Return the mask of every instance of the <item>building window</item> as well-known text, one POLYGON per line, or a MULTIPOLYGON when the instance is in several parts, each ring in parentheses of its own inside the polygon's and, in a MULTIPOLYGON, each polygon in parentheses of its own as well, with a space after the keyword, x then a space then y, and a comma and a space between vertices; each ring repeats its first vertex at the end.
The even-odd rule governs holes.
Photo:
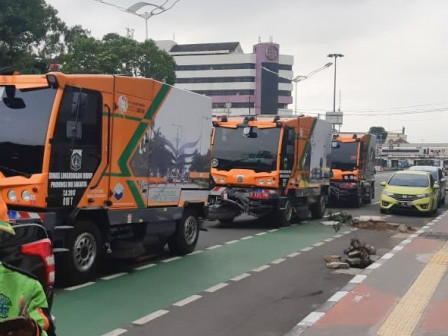
POLYGON ((253 63, 241 63, 237 64, 205 64, 183 65, 177 65, 175 69, 177 71, 201 70, 218 70, 239 69, 255 69, 255 64, 253 63))
POLYGON ((177 84, 196 83, 223 83, 244 82, 255 82, 255 78, 251 76, 248 76, 244 77, 210 77, 188 78, 177 78, 176 81, 177 84))

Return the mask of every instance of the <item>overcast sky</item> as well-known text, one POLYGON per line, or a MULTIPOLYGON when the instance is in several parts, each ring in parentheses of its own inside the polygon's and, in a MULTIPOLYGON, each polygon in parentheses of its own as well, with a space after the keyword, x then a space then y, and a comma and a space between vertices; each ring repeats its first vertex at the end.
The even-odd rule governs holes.
MULTIPOLYGON (((267 42, 272 38, 274 42, 280 44, 280 53, 294 56, 294 75, 305 75, 331 61, 326 55, 330 53, 340 53, 346 55, 337 61, 337 99, 336 108, 344 112, 344 124, 341 131, 367 131, 370 126, 383 126, 389 131, 400 131, 404 126, 411 142, 448 142, 448 0, 281 0, 274 1, 256 0, 180 0, 172 9, 149 20, 149 37, 155 40, 175 40, 178 44, 239 41, 245 53, 249 53, 258 41, 267 42)), ((142 42, 145 37, 145 20, 94 0, 45 0, 57 10, 60 18, 70 26, 77 24, 90 31, 94 37, 100 38, 111 31, 126 36, 126 28, 134 29, 134 38, 142 42)), ((305 114, 324 113, 333 109, 333 85, 334 67, 320 72, 298 84, 298 108, 305 114)), ((105 0, 125 8, 139 1, 135 0, 105 0)), ((150 0, 151 3, 162 4, 162 0, 150 0)))

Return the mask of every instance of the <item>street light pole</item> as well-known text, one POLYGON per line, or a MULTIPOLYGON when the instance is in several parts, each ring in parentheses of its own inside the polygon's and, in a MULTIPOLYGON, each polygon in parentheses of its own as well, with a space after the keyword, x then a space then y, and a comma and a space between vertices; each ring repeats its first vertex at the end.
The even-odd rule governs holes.
POLYGON ((282 78, 289 80, 295 83, 295 96, 294 101, 295 105, 294 108, 294 114, 297 114, 297 83, 304 80, 309 78, 318 72, 325 69, 329 67, 334 63, 330 62, 328 63, 327 63, 323 66, 319 68, 312 71, 308 74, 306 76, 302 75, 295 76, 294 78, 285 77, 278 74, 278 73, 271 70, 265 67, 261 66, 262 70, 264 70, 273 73, 279 77, 282 78))
POLYGON ((335 64, 334 71, 334 87, 333 104, 333 112, 336 112, 335 108, 336 96, 336 74, 337 58, 340 57, 344 57, 344 55, 342 54, 330 54, 326 56, 332 58, 334 57, 334 66, 335 64))
POLYGON ((298 101, 297 96, 297 92, 298 82, 302 81, 312 76, 318 72, 325 69, 326 68, 330 67, 333 63, 330 62, 319 68, 315 70, 314 70, 307 75, 305 75, 307 76, 299 75, 291 79, 291 81, 295 83, 295 88, 294 107, 294 114, 297 114, 297 103, 298 101))
POLYGON ((95 1, 109 5, 117 8, 125 12, 135 15, 139 16, 145 20, 145 41, 148 40, 148 20, 153 16, 158 15, 172 8, 176 3, 181 0, 175 0, 170 6, 166 7, 164 6, 171 0, 166 0, 160 5, 155 4, 146 2, 138 2, 134 4, 127 8, 122 7, 102 0, 93 0, 95 1), (141 14, 137 13, 140 9, 147 6, 153 7, 151 11, 142 13, 141 14))

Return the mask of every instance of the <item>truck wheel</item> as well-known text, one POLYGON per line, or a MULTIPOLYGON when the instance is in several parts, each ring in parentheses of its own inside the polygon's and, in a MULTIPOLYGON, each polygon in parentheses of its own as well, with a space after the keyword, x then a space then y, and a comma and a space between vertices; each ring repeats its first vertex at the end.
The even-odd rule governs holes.
POLYGON ((311 215, 313 219, 322 219, 325 212, 326 206, 326 200, 324 196, 319 196, 319 198, 318 202, 311 204, 310 205, 309 210, 310 208, 311 215))
POLYGON ((176 230, 174 234, 169 238, 168 243, 169 248, 172 253, 178 255, 183 255, 187 254, 191 252, 195 249, 198 239, 199 235, 199 225, 196 213, 190 210, 186 210, 183 215, 181 220, 177 224, 176 230))
POLYGON ((63 283, 66 284, 78 284, 92 279, 96 274, 102 258, 102 240, 100 232, 96 225, 91 222, 77 222, 73 231, 73 232, 68 235, 66 245, 69 251, 64 257, 60 265, 60 272, 56 273, 58 277, 60 276, 63 283))
POLYGON ((286 226, 290 226, 293 215, 293 208, 291 200, 287 199, 283 209, 279 209, 273 214, 275 219, 280 221, 279 226, 283 227, 286 226), (278 217, 276 216, 279 215, 278 217))
POLYGON ((359 208, 361 206, 362 202, 362 196, 360 195, 356 195, 354 199, 354 201, 353 205, 355 208, 359 208))

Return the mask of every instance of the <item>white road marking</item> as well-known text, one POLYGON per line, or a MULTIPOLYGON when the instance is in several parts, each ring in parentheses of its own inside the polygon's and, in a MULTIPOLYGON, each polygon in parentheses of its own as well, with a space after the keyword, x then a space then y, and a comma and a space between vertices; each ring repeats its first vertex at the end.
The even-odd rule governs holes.
POLYGON ((271 262, 271 264, 279 264, 287 259, 282 258, 278 258, 280 259, 277 259, 271 262))
POLYGON ((270 265, 265 265, 261 266, 252 270, 254 272, 260 272, 267 269, 271 267, 270 265))
POLYGON ((322 242, 320 242, 313 244, 314 247, 318 247, 323 245, 326 243, 322 242))
POLYGON ((299 324, 299 325, 310 326, 317 322, 317 321, 325 315, 325 312, 312 312, 303 319, 299 324))
POLYGON ((300 250, 303 252, 306 252, 311 250, 315 247, 310 246, 308 247, 306 247, 300 250))
POLYGON ((370 269, 371 270, 379 268, 379 267, 383 264, 379 263, 376 262, 372 264, 367 267, 367 269, 370 269))
POLYGON ((220 247, 223 245, 216 245, 214 246, 208 247, 205 249, 212 250, 220 247))
POLYGON ((392 258, 394 255, 394 253, 387 253, 383 255, 381 259, 387 260, 392 258))
POLYGON ((394 251, 399 251, 403 249, 403 246, 398 245, 396 246, 391 250, 394 251))
POLYGON ((194 255, 199 254, 205 252, 202 250, 199 250, 195 251, 189 254, 190 255, 194 255))
POLYGON ((334 240, 334 238, 328 238, 323 241, 327 242, 330 242, 334 240))
POLYGON ((348 294, 348 291, 339 291, 335 293, 332 297, 328 299, 328 301, 333 302, 337 302, 343 298, 344 296, 348 294))
POLYGON ((272 230, 268 230, 268 232, 275 232, 279 230, 277 229, 270 229, 272 230))
POLYGON ((292 258, 297 256, 301 254, 300 252, 294 252, 289 254, 288 253, 287 257, 292 258))
POLYGON ((267 232, 259 232, 261 233, 257 233, 256 236, 261 236, 267 234, 267 232))
POLYGON ((75 286, 65 288, 65 290, 70 291, 76 290, 82 288, 95 284, 95 282, 89 282, 75 286))
POLYGON ((156 264, 151 263, 149 264, 133 268, 135 269, 133 270, 142 270, 156 266, 156 264))
POLYGON ((233 240, 231 241, 226 242, 224 243, 228 245, 236 243, 240 240, 233 240))
POLYGON ((182 307, 201 298, 203 296, 197 295, 191 295, 191 296, 177 302, 173 304, 175 306, 182 307))
POLYGON ((150 314, 139 319, 134 321, 133 324, 138 325, 142 325, 157 318, 169 313, 169 311, 165 310, 159 310, 150 314))
POLYGON ((122 272, 120 273, 119 273, 103 277, 100 278, 103 280, 110 280, 121 276, 127 274, 126 272, 122 272))
POLYGON ((241 238, 241 240, 246 240, 254 238, 253 236, 248 236, 241 238))
POLYGON ((358 283, 358 284, 363 282, 366 279, 367 275, 356 275, 356 276, 348 282, 353 283, 358 283))
POLYGON ((234 281, 239 281, 250 276, 252 274, 244 273, 242 274, 237 276, 229 280, 234 281))
POLYGON ((377 201, 372 203, 373 205, 381 203, 379 202, 381 201, 377 201))
POLYGON ((103 336, 118 336, 122 334, 127 332, 127 330, 125 329, 116 329, 112 331, 102 335, 103 336))
POLYGON ((220 283, 205 290, 205 292, 213 293, 214 292, 227 286, 229 285, 226 283, 220 283))
POLYGON ((181 257, 177 256, 175 257, 170 258, 163 260, 161 261, 165 263, 166 263, 176 260, 181 259, 181 257))

